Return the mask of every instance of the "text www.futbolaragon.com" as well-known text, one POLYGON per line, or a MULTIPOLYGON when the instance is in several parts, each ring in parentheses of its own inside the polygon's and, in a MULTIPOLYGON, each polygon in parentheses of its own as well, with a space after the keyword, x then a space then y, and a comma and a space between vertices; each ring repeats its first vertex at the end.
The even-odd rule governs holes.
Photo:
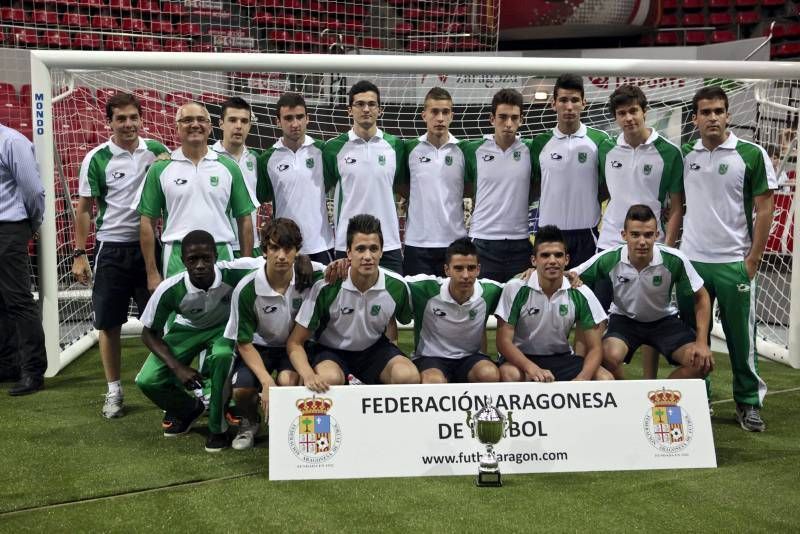
MULTIPOLYGON (((568 459, 568 452, 531 452, 529 453, 496 453, 497 459, 499 463, 512 463, 521 464, 529 462, 543 462, 564 461, 568 459)), ((476 452, 469 453, 459 452, 458 454, 448 455, 422 455, 421 460, 424 465, 475 463, 480 462, 480 453, 476 452)))

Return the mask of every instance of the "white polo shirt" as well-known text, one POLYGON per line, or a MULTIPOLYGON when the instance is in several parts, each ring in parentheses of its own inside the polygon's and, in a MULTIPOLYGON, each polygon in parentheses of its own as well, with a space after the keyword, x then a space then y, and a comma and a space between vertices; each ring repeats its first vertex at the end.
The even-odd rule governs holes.
POLYGON ((672 289, 682 280, 687 280, 695 293, 703 287, 703 281, 686 256, 678 250, 661 244, 654 245, 653 257, 649 265, 639 271, 630 263, 627 244, 623 244, 611 248, 597 254, 573 270, 581 276, 583 281, 592 284, 601 278, 609 279, 613 287, 613 300, 610 310, 611 314, 623 315, 640 322, 652 322, 679 312, 672 302, 672 289))
POLYGON ((493 135, 486 135, 483 139, 462 144, 466 165, 466 180, 475 183, 475 201, 469 233, 469 237, 488 240, 525 239, 529 237, 528 226, 528 212, 530 189, 532 178, 530 149, 526 143, 518 139, 504 152, 496 143, 493 135))
POLYGON ((415 357, 435 357, 457 359, 470 356, 480 351, 486 321, 490 315, 494 313, 502 291, 502 284, 486 279, 476 280, 472 296, 462 304, 455 301, 449 290, 450 279, 426 275, 418 275, 405 278, 411 293, 414 317, 415 357))
POLYGON ((610 199, 603 215, 602 226, 597 246, 601 249, 607 249, 624 242, 621 236, 626 214, 631 206, 637 204, 647 204, 656 215, 660 231, 659 242, 664 240, 665 232, 661 222, 661 209, 670 193, 683 193, 683 160, 680 148, 659 134, 655 129, 651 129, 651 134, 644 143, 634 148, 625 141, 623 133, 619 135, 615 141, 610 139, 600 144, 599 155, 601 180, 606 183, 610 195, 610 199))
POLYGON ((235 236, 227 213, 240 217, 251 214, 255 209, 241 172, 235 162, 209 149, 197 166, 185 156, 180 148, 172 152, 170 161, 155 161, 148 172, 138 206, 138 213, 153 218, 163 217, 164 223, 162 241, 166 243, 180 241, 191 230, 204 230, 210 233, 217 243, 231 243, 235 236))
POLYGON ((445 144, 438 148, 428 142, 427 133, 416 139, 405 141, 405 151, 408 163, 406 179, 410 182, 409 202, 405 230, 405 244, 417 247, 438 248, 446 247, 456 239, 466 235, 463 205, 465 166, 464 154, 459 147, 457 139, 451 134, 445 144))
POLYGON ((403 178, 405 162, 402 141, 378 129, 375 135, 367 141, 360 138, 352 130, 327 142, 323 150, 326 187, 335 187, 334 200, 335 250, 346 251, 346 232, 349 219, 355 215, 365 213, 380 219, 384 242, 384 251, 396 250, 401 247, 398 218, 393 190, 395 183, 403 178))
POLYGON ((97 215, 95 220, 96 236, 100 242, 139 242, 140 215, 134 209, 147 171, 158 155, 169 152, 167 148, 157 141, 139 138, 139 143, 133 153, 120 147, 110 140, 99 145, 87 153, 80 167, 78 194, 83 197, 94 197, 97 201, 97 215))
POLYGON ((327 347, 349 351, 361 351, 373 345, 382 336, 391 318, 395 316, 400 323, 408 324, 411 319, 411 309, 408 288, 402 278, 391 271, 379 267, 379 277, 376 284, 363 293, 354 286, 348 274, 346 279, 329 284, 323 280, 318 281, 312 288, 308 299, 304 301, 295 319, 298 324, 314 332, 316 341, 327 347))
POLYGON ((539 226, 555 225, 564 230, 569 230, 593 228, 598 224, 601 215, 598 197, 598 145, 609 138, 605 132, 581 124, 577 131, 570 135, 562 133, 557 127, 550 131, 536 136, 531 143, 531 148, 534 180, 539 181, 541 191, 539 205, 539 226))
POLYGON ((274 201, 274 217, 283 217, 293 220, 301 230, 303 242, 300 252, 304 254, 313 254, 332 249, 334 245, 333 230, 329 221, 326 200, 326 191, 322 151, 324 143, 306 136, 301 147, 295 152, 285 146, 281 138, 258 158, 258 198, 260 202, 274 201))
POLYGON ((740 139, 730 132, 728 139, 713 151, 706 149, 700 140, 684 146, 684 181, 686 204, 681 250, 690 260, 711 263, 725 263, 742 261, 749 251, 752 241, 752 215, 755 197, 777 189, 777 180, 769 157, 765 150, 757 144, 740 139))
MULTIPOLYGON (((238 161, 229 153, 225 149, 221 141, 217 141, 211 148, 216 152, 229 158, 237 163, 242 174, 253 204, 257 208, 260 204, 257 199, 255 193, 257 185, 256 171, 257 153, 250 149, 244 147, 242 155, 238 161)), ((260 246, 260 238, 258 228, 258 209, 254 209, 251 215, 254 237, 253 248, 260 246)), ((231 217, 230 220, 235 237, 231 248, 235 251, 241 250, 238 235, 238 226, 236 218, 231 217)))
POLYGON ((537 276, 534 272, 527 282, 516 278, 505 284, 495 315, 515 327, 513 343, 526 355, 549 355, 573 352, 568 339, 571 328, 576 324, 585 330, 592 328, 607 318, 598 300, 588 287, 571 288, 568 280, 565 276, 561 286, 550 298, 542 291, 537 276))

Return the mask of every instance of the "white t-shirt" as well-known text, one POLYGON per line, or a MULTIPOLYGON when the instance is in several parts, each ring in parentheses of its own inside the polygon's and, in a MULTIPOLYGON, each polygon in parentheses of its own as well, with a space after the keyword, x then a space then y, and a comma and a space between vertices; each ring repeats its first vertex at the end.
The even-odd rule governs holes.
MULTIPOLYGON (((257 201, 255 193, 257 184, 256 173, 256 168, 257 154, 246 147, 244 147, 242 155, 238 161, 229 153, 225 149, 221 141, 217 141, 211 148, 219 154, 224 155, 237 162, 242 174, 253 204, 257 207, 261 204, 257 201)), ((253 248, 260 246, 260 240, 258 224, 258 208, 251 215, 254 237, 253 248)), ((232 249, 236 251, 240 250, 240 246, 238 236, 238 227, 237 220, 231 216, 230 220, 235 236, 234 240, 232 243, 232 249)))

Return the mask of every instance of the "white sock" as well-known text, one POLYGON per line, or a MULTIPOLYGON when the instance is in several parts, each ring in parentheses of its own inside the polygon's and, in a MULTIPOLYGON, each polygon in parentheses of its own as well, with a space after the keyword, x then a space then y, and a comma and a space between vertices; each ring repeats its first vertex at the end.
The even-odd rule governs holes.
POLYGON ((117 395, 122 395, 122 390, 121 381, 117 380, 119 381, 109 382, 108 383, 108 392, 117 395))

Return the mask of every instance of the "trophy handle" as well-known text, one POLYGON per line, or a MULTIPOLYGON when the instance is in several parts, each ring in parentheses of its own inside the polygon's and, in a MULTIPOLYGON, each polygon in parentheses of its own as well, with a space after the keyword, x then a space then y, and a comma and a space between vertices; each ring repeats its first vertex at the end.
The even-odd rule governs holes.
POLYGON ((475 432, 474 427, 472 423, 472 419, 471 412, 472 411, 468 410, 466 412, 467 415, 466 420, 466 425, 467 425, 469 429, 470 427, 471 435, 474 439, 475 436, 475 432))
POLYGON ((509 429, 512 422, 513 422, 512 417, 512 412, 508 410, 503 431, 503 437, 506 437, 508 429, 509 429))

